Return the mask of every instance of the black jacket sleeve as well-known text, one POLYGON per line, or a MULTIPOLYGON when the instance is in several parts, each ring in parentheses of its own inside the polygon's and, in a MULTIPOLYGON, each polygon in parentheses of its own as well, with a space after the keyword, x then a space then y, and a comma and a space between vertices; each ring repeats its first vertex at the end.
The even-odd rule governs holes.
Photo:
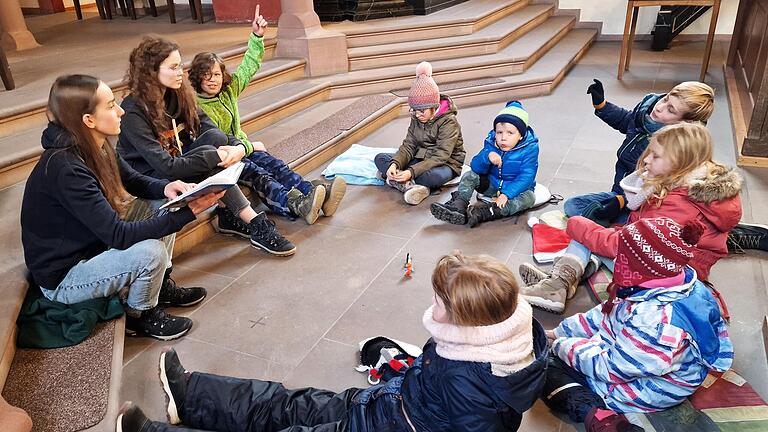
POLYGON ((155 200, 165 198, 164 190, 169 181, 157 179, 141 174, 135 170, 118 155, 117 157, 118 167, 122 182, 127 192, 136 197, 155 200))
POLYGON ((126 113, 122 119, 121 138, 126 140, 146 161, 159 176, 172 179, 185 179, 209 176, 221 161, 215 149, 190 153, 175 157, 171 156, 162 146, 155 136, 152 127, 144 116, 134 111, 126 113))
POLYGON ((93 175, 83 166, 70 165, 70 167, 60 170, 56 177, 56 182, 62 206, 92 231, 96 237, 110 248, 125 249, 141 241, 148 239, 158 239, 178 231, 185 225, 196 218, 188 207, 156 217, 141 221, 130 222, 121 220, 119 216, 109 204, 93 175))

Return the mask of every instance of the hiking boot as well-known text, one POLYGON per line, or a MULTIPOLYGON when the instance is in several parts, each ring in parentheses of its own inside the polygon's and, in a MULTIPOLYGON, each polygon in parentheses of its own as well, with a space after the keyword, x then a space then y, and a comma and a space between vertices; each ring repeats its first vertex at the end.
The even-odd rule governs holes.
POLYGON ((120 409, 116 424, 116 432, 148 432, 152 431, 152 422, 143 412, 139 407, 130 402, 125 402, 120 409))
POLYGON ((550 276, 533 285, 523 287, 521 292, 524 297, 531 305, 547 311, 560 314, 564 312, 566 299, 570 298, 574 295, 579 282, 584 272, 583 266, 575 256, 568 254, 564 254, 554 265, 550 276))
POLYGON ((180 413, 183 411, 183 405, 187 391, 187 384, 190 374, 181 364, 176 352, 173 348, 167 347, 162 350, 159 361, 159 372, 161 383, 167 399, 167 412, 169 423, 173 424, 177 424, 181 423, 180 413))
POLYGON ((768 251, 768 225, 738 223, 728 234, 727 239, 727 244, 729 252, 744 253, 744 249, 756 249, 768 251))
POLYGON ((187 333, 191 328, 193 324, 191 319, 184 317, 175 316, 168 314, 161 308, 157 306, 153 308, 142 312, 139 317, 134 317, 130 315, 126 314, 126 333, 131 336, 147 336, 162 340, 172 340, 180 337, 187 333))
POLYGON ((250 228, 252 232, 250 239, 251 243, 254 248, 261 249, 271 254, 278 256, 289 256, 294 254, 296 250, 295 246, 278 232, 273 221, 267 218, 263 211, 251 220, 250 224, 250 228))
POLYGON ((490 221, 503 218, 501 210, 495 203, 490 204, 478 202, 473 205, 469 206, 467 210, 467 224, 472 228, 484 222, 490 221))
POLYGON ((534 285, 540 281, 549 277, 549 273, 542 270, 538 267, 530 263, 523 263, 518 267, 519 274, 523 282, 524 286, 534 285))
POLYGON ((643 432, 644 429, 631 423, 624 415, 608 409, 594 408, 587 414, 585 421, 585 428, 586 432, 643 432))
POLYGON ((336 176, 331 183, 323 179, 318 179, 310 181, 314 185, 323 185, 326 190, 326 195, 322 207, 323 215, 327 217, 332 215, 337 211, 338 207, 346 192, 347 184, 345 180, 340 176, 336 176))
POLYGON ((307 196, 303 194, 298 189, 293 188, 288 192, 287 207, 292 213, 304 219, 307 223, 311 225, 318 219, 326 194, 326 190, 323 185, 319 185, 312 188, 307 196))
POLYGON ((208 292, 202 287, 188 287, 190 288, 179 287, 174 280, 170 277, 171 269, 167 269, 165 273, 163 283, 160 290, 158 304, 163 306, 178 307, 186 307, 195 305, 203 301, 208 292))
POLYGON ((219 207, 218 212, 217 224, 214 227, 216 231, 220 233, 242 237, 247 239, 251 237, 251 229, 248 224, 243 221, 226 208, 219 207))
POLYGON ((433 216, 438 219, 452 224, 463 225, 467 223, 467 217, 468 201, 461 198, 458 190, 451 193, 451 198, 445 203, 433 203, 430 209, 433 216))

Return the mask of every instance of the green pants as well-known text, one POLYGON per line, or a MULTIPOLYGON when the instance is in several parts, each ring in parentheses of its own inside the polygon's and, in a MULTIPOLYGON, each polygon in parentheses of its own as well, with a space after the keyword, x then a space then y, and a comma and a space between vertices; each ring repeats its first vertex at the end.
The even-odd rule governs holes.
MULTIPOLYGON (((472 196, 475 191, 487 196, 495 196, 499 190, 491 186, 487 176, 482 176, 472 171, 468 171, 461 179, 458 187, 458 191, 461 198, 468 202, 471 200, 472 196)), ((535 195, 533 191, 527 190, 514 197, 509 197, 506 205, 501 210, 503 216, 510 216, 532 207, 535 202, 535 195)))

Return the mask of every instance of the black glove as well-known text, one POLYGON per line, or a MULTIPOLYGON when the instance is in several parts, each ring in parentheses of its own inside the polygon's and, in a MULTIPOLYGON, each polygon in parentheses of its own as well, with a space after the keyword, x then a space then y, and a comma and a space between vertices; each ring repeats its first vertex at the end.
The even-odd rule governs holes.
POLYGON ((594 83, 589 86, 586 93, 591 95, 592 99, 593 106, 597 106, 605 101, 605 94, 602 82, 596 79, 593 79, 594 83))
POLYGON ((617 195, 617 196, 601 201, 599 207, 594 210, 592 214, 595 219, 609 221, 616 219, 621 213, 626 201, 625 197, 622 195, 617 195))

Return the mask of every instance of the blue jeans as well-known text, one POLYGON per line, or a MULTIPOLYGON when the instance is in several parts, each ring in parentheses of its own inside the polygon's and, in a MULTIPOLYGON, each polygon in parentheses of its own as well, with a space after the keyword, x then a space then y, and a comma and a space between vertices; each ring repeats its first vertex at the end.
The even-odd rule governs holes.
MULTIPOLYGON (((165 271, 170 267, 175 233, 158 240, 150 239, 139 242, 124 250, 109 249, 89 259, 82 260, 70 269, 60 284, 53 290, 41 287, 44 296, 50 300, 66 304, 72 304, 92 299, 108 297, 119 294, 129 308, 139 311, 147 310, 157 305, 165 271)), ((161 201, 148 201, 137 199, 128 208, 125 220, 135 221, 147 219, 165 202, 161 201)))
MULTIPOLYGON (((425 186, 431 189, 437 189, 455 177, 456 175, 450 167, 446 165, 441 165, 428 170, 412 180, 417 184, 425 186)), ((381 175, 385 178, 390 165, 391 165, 394 154, 390 153, 380 153, 375 156, 374 162, 381 175)), ((420 161, 413 158, 405 168, 407 168, 420 161)))
POLYGON ((292 188, 298 189, 302 194, 307 195, 311 192, 313 186, 300 175, 292 170, 281 160, 264 151, 254 151, 252 154, 242 160, 245 166, 241 175, 241 180, 248 183, 270 210, 283 216, 299 216, 292 213, 287 207, 288 193, 292 188))
MULTIPOLYGON (((575 240, 571 240, 565 252, 566 253, 575 256, 582 264, 585 268, 592 254, 591 250, 583 244, 575 240)), ((600 261, 602 265, 605 265, 612 273, 614 268, 614 259, 598 255, 594 254, 600 261)))
MULTIPOLYGON (((583 216, 594 220, 592 214, 601 204, 602 201, 616 197, 618 195, 613 192, 596 192, 577 196, 567 199, 564 204, 564 212, 568 217, 577 216, 583 216)), ((598 223, 626 223, 629 217, 629 210, 625 207, 617 218, 613 220, 607 221, 601 221, 598 223)))

